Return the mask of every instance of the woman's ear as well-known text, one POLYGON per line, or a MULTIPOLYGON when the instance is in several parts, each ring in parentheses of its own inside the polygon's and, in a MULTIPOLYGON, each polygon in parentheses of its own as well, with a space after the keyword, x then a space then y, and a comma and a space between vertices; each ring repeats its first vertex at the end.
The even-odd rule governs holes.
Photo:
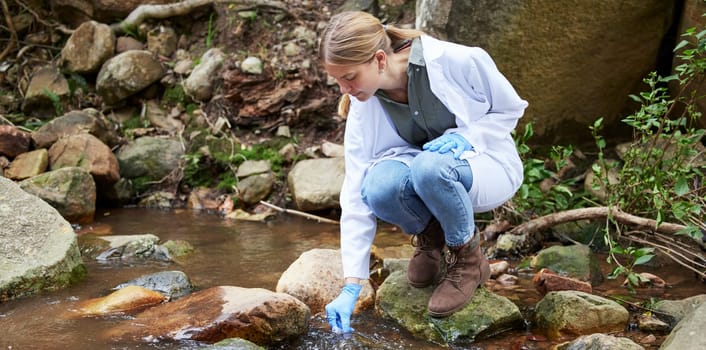
POLYGON ((375 52, 375 59, 377 62, 379 71, 384 71, 384 70, 386 66, 386 53, 382 50, 380 49, 375 52))

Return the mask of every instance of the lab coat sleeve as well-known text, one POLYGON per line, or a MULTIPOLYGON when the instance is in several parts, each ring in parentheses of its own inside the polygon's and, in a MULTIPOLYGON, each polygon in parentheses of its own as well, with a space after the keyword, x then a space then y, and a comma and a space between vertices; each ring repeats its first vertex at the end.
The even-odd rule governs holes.
POLYGON ((362 183, 367 169, 371 163, 371 151, 365 147, 371 144, 363 139, 371 136, 366 134, 363 123, 365 118, 364 105, 356 101, 351 101, 351 106, 347 120, 344 138, 345 160, 345 175, 340 197, 341 209, 342 209, 340 225, 340 243, 344 277, 354 277, 365 279, 369 278, 369 266, 370 252, 376 229, 376 219, 369 207, 363 201, 361 195, 362 183))
MULTIPOLYGON (((459 86, 463 91, 459 93, 466 98, 465 100, 475 104, 475 108, 460 109, 464 112, 457 115, 457 127, 447 130, 446 133, 460 133, 472 144, 476 152, 483 153, 496 142, 511 139, 511 133, 514 129, 528 104, 517 93, 511 84, 499 70, 487 52, 479 48, 466 48, 471 54, 466 56, 467 61, 452 65, 459 71, 447 78, 456 80, 454 86, 459 86), (475 112, 479 115, 467 115, 475 112)), ((446 73, 455 71, 451 70, 446 73)))

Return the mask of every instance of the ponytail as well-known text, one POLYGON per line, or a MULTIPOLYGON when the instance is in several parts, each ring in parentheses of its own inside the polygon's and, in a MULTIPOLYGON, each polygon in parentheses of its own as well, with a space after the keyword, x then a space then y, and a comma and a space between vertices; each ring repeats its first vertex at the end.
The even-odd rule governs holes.
POLYGON ((339 100, 337 110, 338 115, 342 117, 344 119, 346 119, 348 115, 350 107, 350 96, 347 94, 343 94, 339 100))

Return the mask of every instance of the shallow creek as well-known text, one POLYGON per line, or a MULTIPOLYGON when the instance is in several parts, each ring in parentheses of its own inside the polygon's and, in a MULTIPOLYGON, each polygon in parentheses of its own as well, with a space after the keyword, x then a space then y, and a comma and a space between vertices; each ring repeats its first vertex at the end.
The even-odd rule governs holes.
MULTIPOLYGON (((198 349, 207 345, 193 342, 159 342, 125 343, 107 339, 101 334, 129 316, 101 318, 67 319, 61 316, 78 301, 107 295, 114 286, 143 275, 160 271, 181 270, 187 274, 197 289, 226 285, 274 290, 281 273, 302 253, 313 248, 338 248, 338 226, 318 223, 294 216, 282 216, 265 224, 226 220, 214 215, 193 212, 189 210, 167 211, 140 209, 117 209, 97 212, 95 222, 81 230, 123 235, 152 233, 159 236, 162 242, 169 240, 186 240, 195 247, 195 253, 182 264, 158 262, 102 263, 84 260, 88 273, 88 277, 70 288, 0 304, 0 349, 198 349)), ((354 317, 353 327, 357 330, 352 336, 344 337, 330 333, 322 315, 313 315, 307 335, 277 346, 272 349, 435 349, 441 346, 416 339, 393 322, 383 319, 370 311, 354 317)), ((630 296, 618 281, 606 281, 594 290, 595 294, 612 297, 628 297, 636 303, 651 297, 663 299, 677 299, 704 293, 704 285, 683 268, 669 265, 651 272, 665 279, 670 287, 660 290, 642 291, 630 296)), ((456 349, 548 349, 558 344, 532 332, 531 323, 524 329, 504 333, 493 338, 466 345, 456 349)), ((532 285, 531 275, 520 275, 518 284, 510 287, 487 284, 494 292, 509 298, 527 314, 541 297, 532 285)), ((408 244, 408 237, 390 227, 383 226, 375 240, 376 246, 385 247, 408 244)), ((618 335, 632 338, 638 343, 649 334, 627 329, 618 335)), ((665 335, 655 334, 656 338, 652 343, 640 343, 647 349, 658 349, 665 335)), ((603 264, 603 270, 606 275, 611 267, 603 264)))

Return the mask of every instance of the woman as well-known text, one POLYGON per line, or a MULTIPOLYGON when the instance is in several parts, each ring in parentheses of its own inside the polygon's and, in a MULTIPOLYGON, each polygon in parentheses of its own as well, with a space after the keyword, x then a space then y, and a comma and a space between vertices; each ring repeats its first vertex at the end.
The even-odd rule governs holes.
POLYGON ((359 282, 369 276, 369 255, 375 232, 377 218, 399 226, 414 237, 415 252, 408 265, 407 277, 410 285, 421 288, 431 285, 441 278, 428 302, 428 313, 435 318, 447 316, 467 305, 475 290, 489 278, 489 264, 480 249, 478 236, 474 234, 474 213, 496 208, 513 196, 523 181, 523 168, 510 133, 528 105, 518 95, 485 51, 431 38, 420 31, 386 26, 366 12, 343 12, 332 17, 321 36, 320 58, 328 74, 336 80, 343 94, 338 111, 347 117, 344 140, 346 173, 341 195, 341 250, 345 282, 340 295, 326 307, 327 318, 335 332, 350 332, 350 317, 361 288, 359 282), (442 251, 447 246, 445 276, 439 276, 442 251))

